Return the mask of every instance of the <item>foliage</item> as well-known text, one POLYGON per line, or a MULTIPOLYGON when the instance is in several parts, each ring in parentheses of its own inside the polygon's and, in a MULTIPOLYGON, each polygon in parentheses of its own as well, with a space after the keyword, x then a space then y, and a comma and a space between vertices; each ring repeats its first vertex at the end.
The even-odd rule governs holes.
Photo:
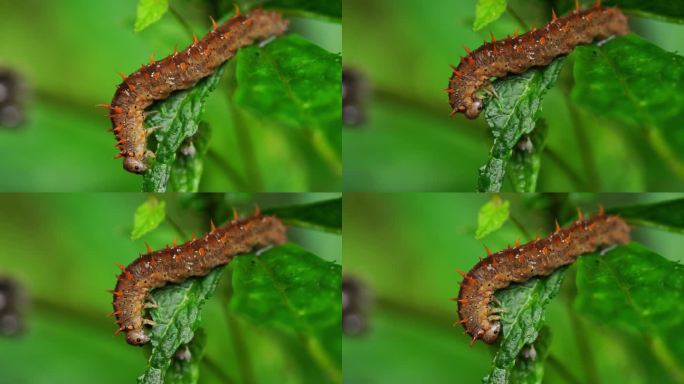
MULTIPOLYGON (((137 209, 148 204, 149 194, 0 194, 1 227, 0 239, 7 253, 0 254, 1 280, 11 276, 23 289, 25 299, 16 301, 22 309, 19 319, 25 331, 13 337, 0 336, 0 358, 4 362, 2 381, 17 383, 131 383, 142 374, 144 382, 170 382, 195 383, 198 379, 203 383, 250 382, 334 382, 330 374, 341 369, 340 322, 330 323, 334 317, 331 312, 326 322, 309 322, 317 326, 314 331, 294 331, 281 326, 258 321, 232 310, 231 299, 251 294, 233 280, 232 266, 220 268, 205 277, 167 286, 152 292, 159 308, 146 311, 158 324, 150 329, 152 341, 142 348, 128 345, 121 334, 111 337, 117 328, 112 317, 112 294, 104 291, 115 287, 116 262, 127 264, 144 252, 146 242, 154 249, 162 249, 174 239, 181 243, 209 230, 209 217, 224 219, 227 209, 214 203, 221 200, 243 212, 257 204, 264 209, 300 205, 300 211, 305 215, 304 202, 317 203, 331 196, 313 194, 251 195, 234 200, 232 194, 154 195, 157 208, 165 204, 165 220, 134 242, 130 238, 134 222, 151 222, 159 214, 153 209, 137 209), (41 369, 35 369, 36 358, 42 360, 41 369), (175 347, 190 340, 190 346, 175 347)), ((317 230, 291 230, 293 244, 259 255, 240 255, 259 262, 267 255, 269 264, 282 265, 276 256, 281 255, 294 262, 300 272, 308 277, 309 284, 316 283, 314 270, 321 273, 326 290, 307 292, 313 303, 339 312, 339 272, 341 261, 341 237, 317 230), (332 293, 337 279, 337 292, 332 293)), ((289 274, 278 279, 292 291, 298 290, 297 276, 289 274)))
POLYGON ((279 217, 285 224, 341 234, 342 230, 342 198, 327 200, 316 203, 283 207, 277 207, 265 210, 264 214, 273 214, 279 217))
MULTIPOLYGON (((491 128, 494 139, 494 143, 491 149, 488 162, 480 168, 480 175, 478 181, 478 192, 499 191, 502 186, 508 161, 513 153, 513 149, 524 135, 529 135, 533 133, 544 95, 555 82, 562 67, 563 58, 558 58, 547 67, 540 69, 532 69, 521 75, 508 77, 494 83, 494 88, 498 96, 485 104, 484 117, 491 128)), ((518 161, 518 167, 522 163, 518 161)))
MULTIPOLYGON (((156 103, 152 110, 155 112, 147 118, 146 123, 149 127, 157 127, 153 134, 156 144, 155 158, 152 166, 143 176, 143 190, 147 192, 165 192, 169 183, 175 187, 175 191, 196 191, 201 175, 201 168, 202 164, 199 160, 206 150, 206 140, 196 140, 192 137, 197 133, 200 125, 200 118, 206 99, 220 81, 225 66, 222 67, 190 89, 174 93, 162 102, 156 103), (192 141, 198 141, 199 151, 195 150, 190 154, 177 153, 181 146, 195 145, 192 141)), ((206 138, 207 134, 206 130, 198 134, 198 137, 206 138)))
POLYGON ((669 261, 662 256, 637 243, 632 243, 625 247, 621 247, 604 255, 593 255, 583 258, 579 264, 577 279, 578 295, 576 301, 577 310, 597 323, 616 331, 620 330, 640 333, 650 340, 651 346, 661 355, 665 365, 679 380, 684 379, 684 348, 682 332, 684 328, 684 302, 681 297, 684 290, 684 266, 676 262, 669 261))
POLYGON ((237 104, 268 120, 277 122, 288 128, 306 130, 312 137, 312 144, 336 174, 341 173, 341 144, 340 131, 341 111, 340 106, 341 84, 341 55, 332 54, 296 35, 289 35, 275 41, 262 48, 249 47, 240 51, 237 58, 237 75, 238 88, 235 96, 237 104))
POLYGON ((616 213, 631 222, 643 226, 648 226, 662 229, 674 232, 684 233, 684 199, 676 199, 653 204, 647 204, 621 207, 609 210, 608 213, 616 213))
POLYGON ((137 381, 142 384, 164 383, 164 378, 176 352, 180 346, 191 342, 197 329, 201 323, 201 310, 204 303, 216 289, 224 267, 217 267, 204 278, 188 280, 180 284, 171 285, 163 289, 156 290, 152 295, 159 308, 151 311, 152 318, 157 324, 153 326, 150 336, 150 342, 153 347, 146 371, 137 381))
MULTIPOLYGON (((0 130, 0 191, 195 191, 202 190, 265 191, 339 190, 340 177, 331 167, 327 158, 317 148, 328 148, 332 154, 342 152, 322 131, 312 138, 303 130, 287 128, 280 120, 260 118, 262 111, 236 106, 232 96, 241 89, 234 76, 238 58, 229 61, 215 77, 215 91, 209 92, 209 79, 186 91, 152 107, 163 115, 148 115, 147 127, 161 126, 150 138, 151 150, 158 152, 153 169, 143 178, 122 170, 122 159, 114 160, 114 136, 106 131, 111 125, 104 113, 93 105, 109 103, 120 80, 116 73, 129 74, 148 61, 151 54, 160 59, 189 45, 193 35, 202 36, 210 30, 209 15, 220 22, 234 13, 232 2, 142 0, 134 2, 67 1, 45 3, 38 14, 29 4, 12 2, 0 4, 0 11, 9 20, 32 20, 35 25, 46 25, 60 19, 60 33, 54 35, 49 46, 42 50, 31 49, 35 44, 28 24, 2 22, 0 33, 18 38, 0 42, 4 58, 3 65, 19 73, 31 91, 24 125, 14 130, 0 130), (80 60, 64 60, 77 45, 80 60), (44 65, 49 62, 65 62, 64 66, 44 65), (141 10, 136 22, 135 2, 141 10), (143 30, 134 34, 134 24, 143 30), (274 168, 288 172, 270 172, 274 168)), ((314 51, 326 57, 341 51, 341 29, 333 11, 341 15, 340 1, 275 0, 268 3, 283 11, 301 36, 296 44, 272 41, 282 49, 306 50, 308 60, 314 51)), ((311 78, 300 57, 291 56, 291 61, 279 60, 280 64, 300 63, 289 79, 311 78)), ((340 74, 340 63, 329 60, 316 65, 317 76, 323 69, 340 74)), ((340 103, 339 81, 331 91, 340 103)), ((240 2, 244 12, 259 4, 240 2)), ((252 52, 269 49, 267 45, 252 48, 252 52)))
MULTIPOLYGON (((341 382, 341 362, 334 351, 323 348, 331 343, 328 330, 333 329, 339 332, 341 317, 340 289, 341 285, 341 267, 337 263, 325 261, 293 244, 286 244, 255 254, 239 255, 231 264, 233 291, 231 306, 235 314, 243 316, 255 325, 264 325, 296 333, 305 340, 312 357, 331 382, 341 382)), ((221 265, 204 277, 190 279, 180 284, 173 284, 153 292, 154 298, 160 308, 151 311, 152 318, 157 324, 152 328, 151 337, 152 351, 146 372, 138 379, 139 383, 163 383, 168 369, 173 366, 172 374, 187 377, 195 376, 196 366, 183 367, 183 363, 174 361, 174 357, 180 347, 191 342, 201 322, 200 314, 204 303, 215 291, 225 267, 221 265)), ((341 199, 282 209, 288 218, 308 228, 321 229, 321 219, 340 217, 341 199)), ((157 218, 157 213, 148 209, 141 213, 139 208, 136 212, 136 220, 151 220, 140 216, 144 213, 157 218)), ((278 215, 279 209, 275 207, 266 212, 278 215)), ((194 344, 195 355, 202 351, 202 347, 194 344)))
POLYGON ((510 202, 506 200, 502 200, 499 195, 494 194, 488 202, 481 207, 478 213, 478 220, 477 229, 474 237, 479 240, 486 236, 486 235, 499 229, 509 218, 509 210, 510 202))
POLYGON ((249 8, 256 5, 260 5, 270 9, 282 10, 289 13, 306 16, 314 16, 333 21, 341 22, 342 16, 342 7, 341 0, 328 0, 324 1, 312 0, 246 0, 241 3, 249 8))
POLYGON ((585 46, 577 50, 577 59, 574 69, 576 84, 572 95, 574 100, 592 111, 598 116, 612 118, 629 126, 641 127, 656 151, 680 178, 684 180, 684 132, 676 127, 684 118, 684 98, 678 85, 684 83, 684 57, 668 52, 636 35, 631 34, 613 40, 599 46, 585 46), (657 93, 653 88, 653 84, 658 84, 657 93))
MULTIPOLYGON (((505 130, 488 120, 485 113, 471 121, 458 114, 450 121, 447 97, 443 92, 450 74, 448 63, 457 64, 465 46, 474 49, 490 38, 490 31, 500 39, 518 30, 522 33, 548 22, 549 5, 543 2, 508 2, 507 12, 476 33, 471 27, 480 21, 473 5, 491 5, 485 9, 495 15, 493 2, 460 2, 423 4, 418 9, 409 2, 397 2, 384 14, 383 23, 392 33, 373 38, 373 21, 367 9, 382 11, 388 6, 378 0, 362 6, 355 3, 345 4, 345 64, 365 76, 364 85, 371 88, 373 94, 362 102, 368 118, 363 126, 346 129, 343 134, 345 147, 354 148, 345 158, 345 187, 349 190, 404 190, 437 191, 497 190, 530 191, 614 191, 679 190, 684 176, 679 169, 683 163, 680 130, 674 129, 682 119, 684 101, 674 89, 681 83, 681 56, 675 53, 684 51, 678 27, 642 18, 629 18, 633 34, 580 47, 567 55, 557 79, 549 82, 550 90, 532 85, 530 97, 521 99, 538 103, 543 109, 518 110, 518 118, 533 124, 516 125, 505 130), (494 131, 495 142, 488 159, 482 146, 491 143, 488 128, 494 131), (476 169, 487 163, 480 175, 476 169), (540 118, 548 124, 540 129, 540 118)), ((625 0, 614 0, 631 15, 641 10, 677 18, 681 5, 666 1, 644 2, 625 0)), ((487 108, 518 102, 518 95, 503 95, 497 88, 498 98, 491 98, 487 108)), ((553 3, 560 16, 574 8, 574 1, 566 0, 553 3)), ((493 82, 495 88, 503 82, 499 79, 493 82)), ((586 9, 593 2, 581 2, 586 9)))
POLYGON ((577 262, 546 277, 538 277, 496 292, 498 303, 491 304, 505 309, 502 315, 503 332, 496 344, 489 346, 479 340, 472 348, 457 319, 456 308, 445 300, 456 295, 460 279, 452 270, 470 270, 483 255, 481 244, 472 237, 476 212, 492 197, 460 194, 402 194, 381 196, 361 195, 345 201, 345 273, 373 290, 374 306, 367 319, 368 332, 362 336, 344 338, 345 377, 352 381, 361 381, 380 369, 384 379, 438 382, 460 381, 475 382, 486 376, 485 382, 533 383, 622 381, 645 382, 677 382, 681 377, 681 324, 682 308, 681 265, 677 261, 684 237, 661 231, 644 230, 642 224, 679 233, 678 216, 682 203, 681 199, 664 200, 663 195, 501 195, 510 205, 510 215, 519 225, 505 225, 487 235, 488 244, 494 251, 506 248, 518 236, 532 240, 538 230, 541 236, 553 230, 553 221, 580 206, 606 205, 606 212, 624 214, 633 229, 633 238, 640 241, 579 257, 577 262), (382 229, 376 225, 377 217, 383 217, 382 229), (576 309, 571 305, 577 299, 576 309))
POLYGON ((136 210, 134 218, 133 229, 131 235, 131 239, 134 240, 138 239, 147 233, 154 230, 156 228, 162 223, 165 217, 165 213, 166 201, 159 201, 155 195, 149 195, 148 200, 139 206, 136 210))
POLYGON ((473 30, 477 31, 483 28, 489 24, 497 20, 506 10, 507 0, 478 0, 475 13, 475 19, 473 25, 473 30))
MULTIPOLYGON (((493 367, 491 373, 483 379, 483 383, 505 383, 511 381, 511 376, 516 370, 516 363, 523 348, 534 343, 539 338, 541 329, 545 320, 544 312, 547 305, 559 292, 566 268, 561 268, 548 277, 531 279, 524 283, 501 291, 496 294, 497 299, 501 301, 503 307, 507 312, 502 317, 503 334, 492 362, 493 367)), ((543 377, 538 377, 539 383, 543 377)))
POLYGON ((168 10, 169 5, 167 0, 139 0, 137 10, 137 16, 134 28, 136 32, 139 32, 160 19, 168 10))

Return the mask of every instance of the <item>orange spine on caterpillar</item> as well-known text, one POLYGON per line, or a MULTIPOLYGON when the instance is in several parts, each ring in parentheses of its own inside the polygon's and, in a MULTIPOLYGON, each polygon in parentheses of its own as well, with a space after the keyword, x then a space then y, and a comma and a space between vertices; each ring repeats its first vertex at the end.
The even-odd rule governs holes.
POLYGON ((490 344, 495 343, 502 330, 500 320, 502 309, 490 306, 494 298, 495 291, 506 287, 513 283, 520 283, 536 276, 548 276, 559 267, 573 263, 580 255, 616 245, 629 243, 630 239, 630 226, 619 216, 604 214, 602 207, 599 213, 590 219, 585 220, 582 214, 578 209, 578 219, 565 228, 561 228, 556 221, 556 230, 546 238, 534 240, 525 244, 508 248, 492 254, 488 250, 488 256, 480 261, 467 273, 459 272, 463 277, 458 297, 453 299, 458 303, 459 321, 455 324, 462 324, 466 333, 471 336, 471 347, 478 338, 490 344))
POLYGON ((513 36, 499 41, 491 33, 491 42, 486 42, 478 48, 472 51, 465 46, 466 56, 462 58, 457 66, 451 66, 452 73, 446 90, 451 108, 450 116, 460 113, 471 119, 476 118, 483 107, 484 93, 493 93, 490 78, 501 78, 511 74, 525 73, 529 68, 549 65, 556 57, 568 54, 578 45, 590 43, 595 40, 628 33, 627 18, 616 8, 604 8, 598 0, 594 6, 586 10, 580 10, 578 1, 573 12, 559 19, 552 10, 552 20, 542 28, 538 29, 533 27, 531 31, 521 35, 516 31, 513 36))
POLYGON ((119 152, 114 159, 124 158, 123 166, 127 171, 140 174, 147 170, 149 161, 155 154, 147 148, 147 137, 155 128, 144 128, 144 110, 155 101, 167 98, 171 92, 190 88, 201 79, 211 74, 224 62, 234 56, 239 48, 285 33, 288 23, 279 13, 257 9, 245 15, 241 15, 238 8, 234 17, 219 25, 212 19, 212 30, 200 40, 193 35, 193 44, 179 53, 175 48, 173 54, 156 62, 152 56, 149 65, 144 65, 138 70, 127 76, 120 74, 123 81, 118 87, 110 104, 97 105, 109 109, 109 115, 119 152))
POLYGON ((193 235, 193 239, 181 245, 176 245, 175 240, 172 246, 154 252, 146 243, 147 253, 139 257, 127 266, 116 263, 121 270, 114 290, 110 291, 113 295, 113 311, 111 315, 115 316, 119 327, 115 334, 125 331, 127 343, 134 345, 143 345, 149 341, 149 336, 144 329, 146 325, 156 325, 152 320, 143 317, 144 309, 157 306, 153 303, 147 302, 150 292, 169 283, 178 283, 195 276, 204 276, 217 266, 229 263, 234 256, 286 242, 286 228, 279 219, 274 216, 261 215, 257 207, 255 214, 245 219, 239 219, 235 213, 233 220, 218 228, 211 222, 211 230, 206 234, 198 238, 193 235))

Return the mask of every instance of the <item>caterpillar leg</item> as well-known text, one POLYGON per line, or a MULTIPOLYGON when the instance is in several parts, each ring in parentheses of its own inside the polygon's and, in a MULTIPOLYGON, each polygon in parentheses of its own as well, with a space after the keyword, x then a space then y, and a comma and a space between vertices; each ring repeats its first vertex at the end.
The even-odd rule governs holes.
POLYGON ((159 306, 155 300, 152 296, 148 296, 145 302, 143 307, 146 309, 154 308, 158 308, 159 306))
POLYGON ((270 246, 263 247, 256 250, 255 253, 256 256, 259 256, 263 253, 273 248, 273 245, 268 245, 270 246))
POLYGON ((147 127, 144 129, 145 135, 146 137, 153 133, 154 132, 163 127, 160 125, 156 125, 158 126, 147 127))
POLYGON ((143 112, 144 119, 146 119, 151 116, 153 116, 159 114, 159 111, 153 110, 151 111, 147 111, 143 112))
POLYGON ((488 95, 498 99, 499 97, 498 93, 496 91, 491 82, 486 82, 483 87, 482 90, 488 95))
POLYGON ((603 45, 616 37, 615 35, 612 35, 604 39, 599 41, 596 43, 599 47, 603 45))
POLYGON ((156 322, 150 319, 144 318, 143 319, 143 324, 153 326, 157 325, 156 324, 156 322))
POLYGON ((602 256, 611 251, 617 247, 617 245, 613 245, 600 249, 599 254, 602 256))
POLYGON ((499 307, 491 307, 489 311, 490 314, 499 314, 508 312, 503 308, 499 307))

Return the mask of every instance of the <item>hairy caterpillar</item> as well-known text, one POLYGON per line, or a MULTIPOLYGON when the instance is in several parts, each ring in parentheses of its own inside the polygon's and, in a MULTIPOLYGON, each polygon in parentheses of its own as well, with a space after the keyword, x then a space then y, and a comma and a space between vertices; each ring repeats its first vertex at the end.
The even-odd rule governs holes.
POLYGON ((490 308, 489 304, 494 300, 494 292, 515 283, 523 282, 535 276, 547 276, 559 267, 573 263, 578 256, 595 251, 601 248, 628 243, 630 239, 630 228, 622 218, 614 215, 604 215, 602 208, 599 214, 585 221, 580 210, 578 220, 562 230, 557 223, 555 232, 543 239, 537 239, 521 246, 516 240, 516 246, 492 254, 487 250, 488 256, 480 261, 467 273, 460 272, 463 276, 458 297, 454 299, 458 304, 459 322, 472 337, 471 345, 479 338, 490 344, 496 341, 501 330, 500 316, 501 308, 490 308))
POLYGON ((553 11, 551 21, 542 28, 538 29, 534 28, 529 32, 519 36, 517 32, 503 40, 497 42, 492 33, 492 42, 486 42, 480 47, 472 51, 465 46, 467 54, 456 67, 452 66, 452 72, 446 92, 448 93, 452 116, 458 113, 464 113, 466 117, 473 119, 477 117, 483 107, 484 93, 492 93, 491 78, 523 73, 532 67, 549 65, 556 57, 570 53, 577 45, 590 43, 596 39, 605 39, 609 37, 628 33, 627 19, 618 8, 603 8, 598 0, 593 7, 586 10, 580 10, 577 0, 575 11, 559 19, 553 11))
POLYGON ((284 33, 289 23, 278 13, 257 9, 246 15, 240 15, 239 9, 236 16, 219 25, 212 19, 213 29, 201 39, 194 38, 194 43, 181 52, 177 51, 156 63, 152 57, 149 65, 144 65, 138 70, 127 76, 122 75, 123 82, 119 85, 110 104, 99 105, 109 109, 113 132, 120 152, 115 158, 124 157, 123 167, 128 171, 139 174, 144 173, 148 168, 147 161, 154 157, 154 153, 146 148, 147 138, 154 128, 145 129, 143 125, 144 121, 144 110, 155 101, 167 98, 171 92, 190 88, 198 81, 214 72, 217 67, 234 56, 239 48, 284 33))
POLYGON ((119 327, 115 334, 125 331, 127 343, 134 345, 141 345, 148 342, 149 338, 144 329, 144 325, 155 325, 152 320, 143 318, 143 309, 153 307, 154 304, 144 302, 152 289, 162 287, 169 283, 178 283, 195 276, 204 276, 217 266, 229 263, 234 256, 273 245, 284 243, 286 239, 286 229, 280 220, 273 216, 263 216, 257 211, 253 216, 240 220, 235 216, 233 220, 218 228, 211 224, 211 231, 203 236, 180 245, 175 245, 153 252, 148 245, 147 253, 139 257, 127 266, 119 265, 122 272, 117 278, 116 286, 113 292, 113 308, 119 327))

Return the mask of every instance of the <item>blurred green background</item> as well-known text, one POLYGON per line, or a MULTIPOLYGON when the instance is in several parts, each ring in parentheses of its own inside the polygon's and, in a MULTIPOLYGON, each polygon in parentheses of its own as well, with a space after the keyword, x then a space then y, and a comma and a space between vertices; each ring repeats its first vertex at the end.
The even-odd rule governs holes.
MULTIPOLYGON (((24 106, 25 126, 0 129, 0 191, 141 191, 141 178, 123 171, 121 160, 114 161, 113 135, 105 131, 112 126, 104 109, 96 108, 96 104, 109 103, 120 80, 116 72, 130 73, 149 60, 150 54, 159 59, 173 52, 174 45, 181 49, 193 41, 178 19, 169 12, 158 22, 139 33, 133 31, 138 1, 27 0, 21 2, 0 0, 0 67, 12 70, 24 78, 28 91, 24 106)), ((227 78, 233 75, 234 67, 229 67, 222 83, 208 100, 204 119, 212 128, 210 153, 205 163, 205 173, 200 186, 201 191, 239 190, 225 172, 226 164, 247 179, 251 191, 307 191, 314 180, 331 183, 339 178, 326 174, 331 172, 320 164, 303 133, 270 124, 239 110, 233 116, 229 110, 227 78), (236 128, 235 118, 241 118, 249 129, 236 128)), ((172 1, 169 5, 187 21, 198 36, 202 36, 210 29, 209 15, 217 19, 233 11, 233 0, 172 1)), ((341 52, 341 24, 312 18, 292 17, 286 13, 291 20, 291 30, 331 52, 341 52)))
MULTIPOLYGON (((468 271, 485 254, 484 244, 494 252, 514 243, 517 236, 523 242, 528 241, 511 220, 515 220, 534 236, 537 230, 543 236, 552 231, 557 214, 561 222, 576 217, 576 207, 581 207, 586 215, 593 214, 600 203, 606 208, 674 199, 683 195, 657 194, 640 195, 626 194, 517 195, 503 194, 502 198, 511 201, 511 219, 500 229, 481 240, 474 240, 479 208, 490 199, 490 195, 430 193, 377 194, 345 193, 343 213, 344 227, 344 278, 353 277, 365 286, 372 303, 366 314, 367 331, 359 336, 343 336, 343 366, 345 383, 477 383, 489 372, 491 362, 490 347, 480 341, 471 348, 461 326, 451 327, 458 318, 456 303, 448 299, 457 296, 461 279, 456 270, 468 271)), ((544 383, 567 383, 567 371, 579 382, 589 382, 590 375, 599 383, 664 383, 672 380, 654 354, 644 337, 597 324, 579 316, 573 308, 575 293, 575 267, 570 267, 560 293, 546 309, 546 322, 551 332, 551 357, 545 364, 544 383)), ((633 239, 670 260, 681 260, 684 236, 658 230, 633 227, 633 239)))
MULTIPOLYGON (((460 56, 465 55, 464 44, 473 49, 490 40, 490 30, 498 39, 512 34, 519 24, 509 12, 477 33, 472 30, 476 1, 432 1, 428 2, 376 0, 344 0, 343 5, 344 29, 343 34, 344 66, 366 76, 368 95, 364 103, 367 122, 358 126, 345 126, 343 136, 345 191, 473 191, 476 187, 478 168, 486 162, 492 139, 483 117, 471 122, 460 115, 450 120, 445 88, 451 72, 448 64, 457 64, 460 56)), ((549 124, 548 143, 542 161, 537 191, 679 191, 682 184, 648 144, 641 129, 601 118, 575 105, 569 95, 573 82, 571 53, 557 82, 544 99, 542 116, 549 124)), ((629 17, 632 31, 667 51, 684 51, 684 26, 638 17, 629 17)), ((563 15, 572 5, 572 1, 532 1, 512 0, 507 3, 527 24, 540 26, 549 21, 552 5, 563 15)), ((595 2, 583 1, 585 7, 595 2)), ((503 189, 511 189, 507 181, 503 189)))
MULTIPOLYGON (((114 287, 117 269, 115 262, 127 264, 145 251, 145 241, 157 250, 175 239, 183 240, 167 220, 156 230, 136 241, 130 239, 134 213, 138 205, 148 200, 146 194, 0 194, 0 210, 3 214, 0 223, 0 276, 14 278, 28 293, 28 307, 23 316, 26 331, 14 337, 0 336, 1 383, 130 383, 145 370, 147 349, 130 347, 121 336, 111 337, 117 327, 108 315, 112 310, 110 289, 114 287)), ((244 382, 237 364, 247 364, 257 383, 287 383, 322 382, 324 376, 309 356, 297 335, 251 324, 223 307, 219 296, 230 286, 226 272, 216 292, 203 309, 203 325, 208 337, 205 357, 200 367, 200 383, 211 383, 244 382)), ((199 234, 208 229, 208 220, 204 219, 208 202, 225 201, 236 206, 241 215, 253 212, 255 203, 264 208, 319 201, 339 197, 339 194, 202 195, 167 194, 156 196, 167 203, 167 214, 189 237, 192 232, 199 234)), ((326 260, 341 263, 341 239, 339 235, 310 230, 290 228, 288 232, 290 241, 326 260)))

